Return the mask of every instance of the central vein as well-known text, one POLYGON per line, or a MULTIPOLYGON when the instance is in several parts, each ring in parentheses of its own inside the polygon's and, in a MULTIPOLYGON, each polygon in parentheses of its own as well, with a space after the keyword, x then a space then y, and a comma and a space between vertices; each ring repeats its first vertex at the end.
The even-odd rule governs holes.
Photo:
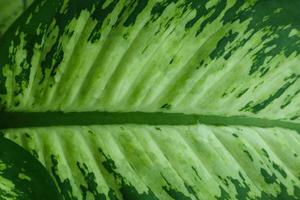
POLYGON ((0 115, 0 129, 14 128, 35 127, 65 126, 76 126, 98 125, 113 124, 137 124, 160 125, 191 125, 196 124, 219 125, 230 125, 262 127, 278 127, 290 129, 298 131, 300 134, 300 124, 298 123, 278 120, 271 120, 251 117, 231 116, 198 115, 192 114, 189 115, 180 113, 156 113, 134 112, 72 112, 68 113, 56 112, 30 113, 16 112, 2 112, 0 115))

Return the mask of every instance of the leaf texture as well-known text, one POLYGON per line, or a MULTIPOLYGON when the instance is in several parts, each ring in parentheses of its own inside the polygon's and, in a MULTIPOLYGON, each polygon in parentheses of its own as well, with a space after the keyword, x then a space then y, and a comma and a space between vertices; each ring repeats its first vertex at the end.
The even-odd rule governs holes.
POLYGON ((15 141, 36 156, 46 167, 56 181, 65 199, 178 199, 182 200, 213 199, 300 199, 300 152, 299 148, 300 138, 298 132, 278 128, 232 127, 199 125, 189 126, 177 126, 119 125, 41 128, 29 129, 9 129, 4 132, 5 137, 15 141))
POLYGON ((298 14, 299 1, 294 0, 288 2, 282 0, 250 1, 235 0, 219 1, 165 0, 161 1, 133 1, 116 0, 98 1, 92 0, 84 1, 39 0, 31 8, 1 41, 0 56, 0 94, 2 109, 8 111, 114 111, 175 112, 201 114, 254 116, 263 118, 299 121, 299 54, 300 50, 299 29, 300 18, 298 14))
MULTIPOLYGON (((4 112, 37 112, 47 115, 47 111, 62 112, 84 112, 88 111, 118 113, 128 112, 193 114, 197 115, 225 117, 245 116, 248 120, 257 119, 278 120, 283 123, 287 121, 299 125, 300 107, 300 67, 300 17, 299 13, 300 1, 296 0, 223 0, 64 0, 36 0, 8 30, 0 39, 0 110, 4 112)), ((52 175, 64 199, 123 199, 127 200, 144 199, 208 200, 213 199, 300 199, 300 140, 298 132, 277 127, 279 123, 270 124, 275 128, 266 128, 239 126, 210 126, 202 124, 188 125, 160 125, 132 124, 114 125, 112 120, 110 125, 80 126, 54 126, 43 128, 2 129, 4 136, 19 144, 36 156, 52 175)), ((255 121, 249 124, 255 126, 255 121)))

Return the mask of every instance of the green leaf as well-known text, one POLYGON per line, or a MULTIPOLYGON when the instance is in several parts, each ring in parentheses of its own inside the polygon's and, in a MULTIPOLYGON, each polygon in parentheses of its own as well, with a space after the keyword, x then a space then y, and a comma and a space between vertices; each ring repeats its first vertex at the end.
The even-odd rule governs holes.
POLYGON ((40 163, 30 154, 21 147, 6 139, 0 136, 0 198, 4 200, 8 199, 15 200, 45 199, 46 200, 60 199, 60 195, 56 188, 54 183, 50 177, 48 173, 40 163))
POLYGON ((280 199, 300 199, 300 160, 299 156, 300 106, 299 68, 300 58, 300 1, 268 0, 226 0, 222 1, 208 0, 198 1, 186 0, 36 0, 0 39, 0 87, 1 127, 6 137, 16 142, 36 156, 52 175, 64 199, 280 199))
POLYGON ((156 199, 274 199, 299 199, 300 191, 300 148, 299 150, 300 136, 297 132, 279 128, 230 127, 223 126, 219 127, 202 125, 179 126, 159 125, 161 126, 141 125, 100 125, 95 126, 84 126, 41 128, 28 128, 5 131, 5 136, 20 144, 37 157, 54 177, 65 199, 156 199))
POLYGON ((0 63, 2 70, 0 74, 0 96, 3 109, 10 111, 117 111, 121 112, 132 111, 157 112, 158 111, 201 114, 254 116, 262 118, 298 121, 299 109, 299 69, 297 65, 299 58, 299 18, 297 7, 300 1, 294 0, 288 4, 284 0, 270 1, 253 1, 244 3, 240 1, 205 2, 183 1, 98 1, 90 0, 85 3, 78 1, 42 0, 33 5, 1 40, 0 63))

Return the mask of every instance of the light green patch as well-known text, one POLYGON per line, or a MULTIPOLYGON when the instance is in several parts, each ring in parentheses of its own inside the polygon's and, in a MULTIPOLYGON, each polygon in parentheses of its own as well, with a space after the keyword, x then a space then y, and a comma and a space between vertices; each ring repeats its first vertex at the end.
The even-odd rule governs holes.
POLYGON ((284 9, 280 8, 278 8, 275 10, 274 11, 275 14, 279 13, 284 9))
POLYGON ((20 198, 15 188, 15 186, 13 182, 7 179, 0 175, 0 194, 1 194, 0 198, 4 200, 18 200, 20 198))
POLYGON ((23 173, 19 173, 18 175, 19 179, 30 181, 31 181, 31 178, 25 174, 23 173))
POLYGON ((6 168, 7 170, 7 164, 2 162, 0 159, 0 173, 1 175, 6 168))
POLYGON ((67 9, 70 3, 70 0, 64 0, 63 3, 63 4, 60 9, 60 13, 65 14, 67 11, 67 9))
POLYGON ((299 30, 295 29, 292 29, 289 34, 289 37, 298 36, 299 38, 300 32, 299 34, 299 30))
POLYGON ((213 7, 214 6, 216 6, 219 2, 219 0, 210 0, 212 1, 208 1, 205 6, 205 7, 207 10, 213 7))

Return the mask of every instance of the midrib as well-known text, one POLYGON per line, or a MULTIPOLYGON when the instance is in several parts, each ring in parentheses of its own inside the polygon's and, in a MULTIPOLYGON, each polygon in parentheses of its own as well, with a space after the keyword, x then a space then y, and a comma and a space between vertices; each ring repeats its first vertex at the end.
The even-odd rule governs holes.
POLYGON ((288 121, 264 119, 251 117, 231 116, 198 115, 192 114, 189 115, 180 113, 163 113, 159 112, 155 113, 137 112, 72 112, 68 113, 56 112, 39 112, 34 113, 14 112, 0 112, 0 129, 34 127, 66 126, 80 126, 95 125, 118 124, 137 124, 160 125, 190 125, 197 124, 218 125, 216 126, 225 125, 244 126, 265 127, 263 128, 272 127, 280 127, 295 130, 300 133, 300 123, 297 123, 288 121))

